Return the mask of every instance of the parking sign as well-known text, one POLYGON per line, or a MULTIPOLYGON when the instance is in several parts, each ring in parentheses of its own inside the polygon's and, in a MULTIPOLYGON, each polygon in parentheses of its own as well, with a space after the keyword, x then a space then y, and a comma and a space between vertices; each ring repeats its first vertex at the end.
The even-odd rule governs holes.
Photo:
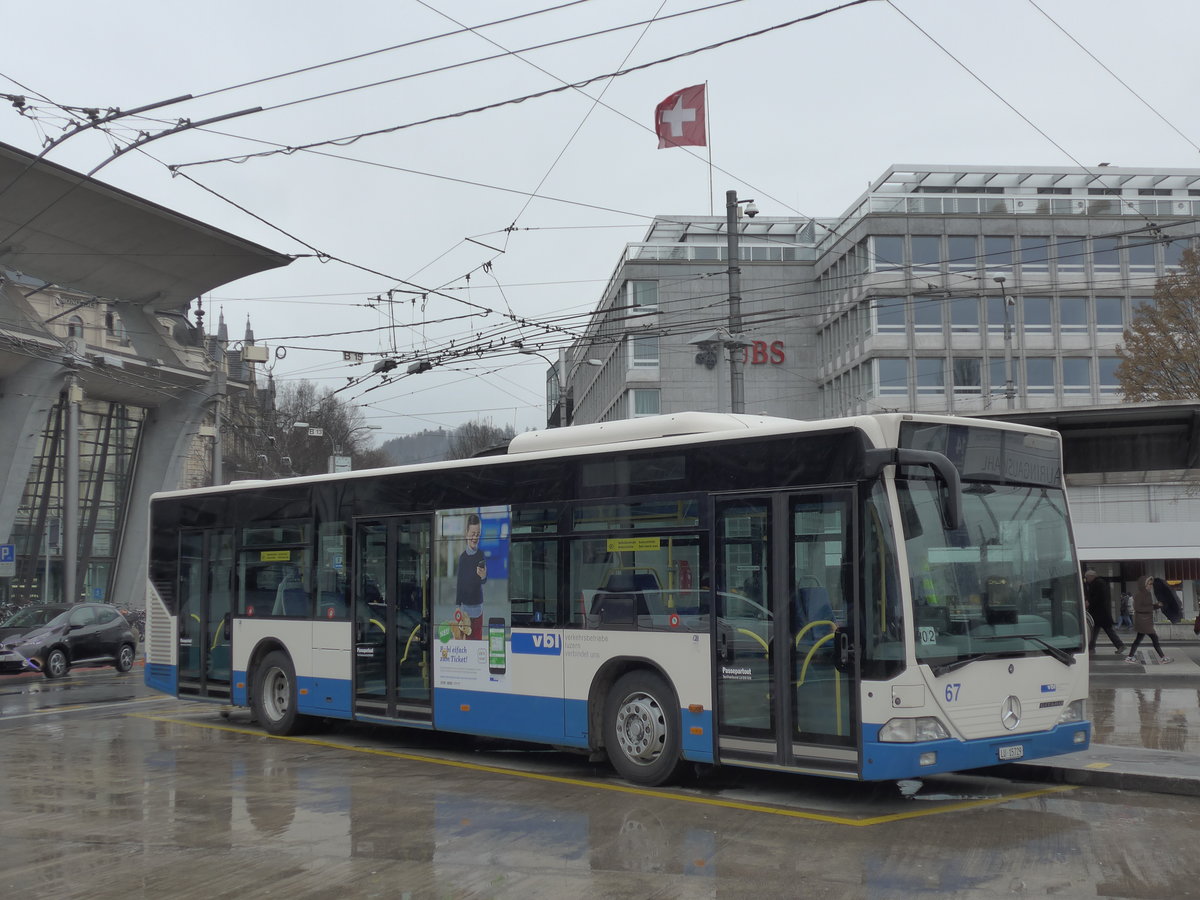
POLYGON ((0 544, 0 577, 15 577, 15 544, 0 544))

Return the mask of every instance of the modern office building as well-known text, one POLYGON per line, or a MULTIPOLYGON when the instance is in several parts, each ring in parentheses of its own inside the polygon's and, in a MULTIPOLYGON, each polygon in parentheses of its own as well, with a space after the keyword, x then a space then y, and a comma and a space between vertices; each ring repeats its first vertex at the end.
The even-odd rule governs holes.
MULTIPOLYGON (((736 217, 742 327, 731 334, 726 217, 660 216, 640 243, 627 245, 585 332, 550 374, 547 390, 564 392, 568 422, 583 423, 694 409, 731 410, 730 353, 742 360, 744 411, 808 419, 893 410, 978 415, 1045 414, 1063 430, 1086 421, 1098 446, 1106 408, 1122 407, 1126 429, 1154 419, 1153 407, 1129 414, 1115 377, 1122 334, 1140 304, 1152 303, 1156 281, 1176 266, 1200 230, 1200 169, 892 166, 837 219, 736 217)), ((1200 513, 1186 445, 1153 457, 1163 468, 1130 474, 1144 458, 1129 457, 1127 441, 1120 454, 1107 456, 1093 448, 1084 474, 1067 463, 1068 484, 1083 518, 1081 553, 1092 562, 1116 561, 1109 578, 1130 580, 1141 567, 1162 575, 1169 567, 1187 587, 1200 571, 1194 536, 1200 513)), ((1190 409, 1169 414, 1175 430, 1193 413, 1190 409)))

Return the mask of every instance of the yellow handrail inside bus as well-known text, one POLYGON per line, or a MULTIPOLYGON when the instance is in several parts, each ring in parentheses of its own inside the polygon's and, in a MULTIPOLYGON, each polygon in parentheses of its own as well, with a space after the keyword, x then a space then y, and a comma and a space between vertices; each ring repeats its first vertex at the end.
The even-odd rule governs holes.
POLYGON ((837 627, 836 623, 830 620, 816 620, 804 626, 796 635, 794 645, 798 648, 801 639, 806 633, 815 627, 824 625, 831 627, 831 633, 817 642, 818 646, 831 636, 837 627))
POLYGON ((761 645, 764 652, 769 652, 769 647, 767 642, 758 634, 750 630, 743 628, 737 628, 736 631, 740 633, 748 636, 754 639, 761 645))
POLYGON ((398 664, 403 664, 407 659, 411 645, 414 639, 418 634, 421 628, 421 624, 417 624, 412 630, 405 644, 404 652, 398 664))
MULTIPOLYGON (((814 654, 822 645, 835 637, 833 632, 817 640, 807 653, 802 667, 801 674, 795 686, 800 686, 804 684, 809 665, 814 654)), ((840 673, 834 668, 834 676, 836 723, 836 734, 843 735, 840 681, 840 673)), ((810 626, 822 623, 814 622, 810 626)), ((802 635, 807 628, 801 631, 802 635)))

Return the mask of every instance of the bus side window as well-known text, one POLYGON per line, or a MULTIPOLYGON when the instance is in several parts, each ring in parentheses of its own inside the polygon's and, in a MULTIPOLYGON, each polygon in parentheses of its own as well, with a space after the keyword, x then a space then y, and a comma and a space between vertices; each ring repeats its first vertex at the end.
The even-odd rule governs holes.
POLYGON ((556 627, 558 623, 559 591, 558 539, 540 539, 526 540, 514 539, 509 546, 509 577, 508 581, 511 623, 515 627, 545 628, 556 627))

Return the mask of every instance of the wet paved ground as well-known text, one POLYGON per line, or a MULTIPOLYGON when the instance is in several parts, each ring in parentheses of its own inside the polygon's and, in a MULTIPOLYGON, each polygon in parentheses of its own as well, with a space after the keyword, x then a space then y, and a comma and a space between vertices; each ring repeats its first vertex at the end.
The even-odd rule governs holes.
POLYGON ((1199 643, 1169 650, 1179 662, 1142 671, 1117 659, 1095 661, 1091 710, 1097 742, 1089 753, 1064 758, 1062 771, 1033 763, 990 772, 867 786, 727 769, 719 779, 654 791, 631 788, 602 766, 550 751, 532 752, 401 730, 340 727, 301 739, 268 738, 238 713, 226 720, 215 708, 148 693, 138 678, 95 669, 53 684, 38 678, 0 680, 0 890, 19 897, 289 897, 531 898, 752 897, 880 898, 1036 896, 1199 897, 1200 881, 1194 836, 1200 832, 1200 796, 1171 788, 1185 774, 1200 782, 1199 643))
POLYGON ((1095 685, 1090 692, 1093 740, 1098 743, 1117 746, 1188 752, 1200 758, 1200 669, 1197 669, 1196 686, 1184 687, 1159 686, 1118 688, 1095 685))
POLYGON ((1092 748, 1083 753, 1026 763, 1013 767, 1018 777, 1072 784, 1200 796, 1200 643, 1188 630, 1178 640, 1163 643, 1171 664, 1158 665, 1152 650, 1141 653, 1143 664, 1129 665, 1103 642, 1091 662, 1091 687, 1088 713, 1093 722, 1092 748))
POLYGON ((574 756, 466 745, 460 739, 391 729, 345 728, 297 739, 272 738, 213 707, 143 696, 112 699, 130 691, 129 682, 104 674, 59 687, 40 686, 25 711, 0 717, 0 890, 23 898, 158 897, 181 898, 514 898, 844 898, 1112 896, 1182 898, 1200 896, 1193 837, 1200 831, 1200 798, 1021 782, 982 774, 937 777, 918 783, 862 785, 766 773, 736 772, 708 783, 655 790, 636 789, 574 756))

